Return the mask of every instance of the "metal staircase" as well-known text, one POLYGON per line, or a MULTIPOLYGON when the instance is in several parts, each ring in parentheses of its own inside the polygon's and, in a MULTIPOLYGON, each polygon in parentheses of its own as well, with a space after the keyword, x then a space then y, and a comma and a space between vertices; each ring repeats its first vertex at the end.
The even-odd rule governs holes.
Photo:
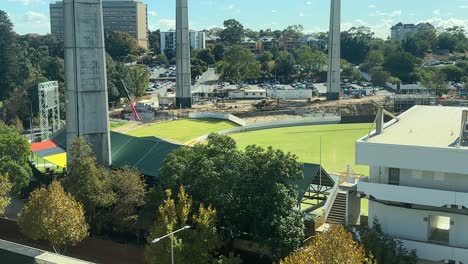
POLYGON ((346 192, 343 192, 339 191, 334 201, 330 211, 326 219, 326 223, 333 224, 337 224, 344 225, 346 221, 346 192))

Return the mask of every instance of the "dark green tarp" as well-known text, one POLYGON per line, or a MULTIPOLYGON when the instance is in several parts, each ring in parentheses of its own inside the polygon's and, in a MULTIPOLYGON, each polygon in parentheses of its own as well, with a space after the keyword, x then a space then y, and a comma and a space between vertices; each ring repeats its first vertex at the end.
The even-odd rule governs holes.
MULTIPOLYGON (((181 145, 171 143, 155 137, 147 138, 138 138, 115 132, 110 133, 111 142, 112 164, 112 168, 121 168, 126 166, 137 169, 141 173, 150 177, 158 177, 160 169, 166 156, 173 151, 181 147, 181 145)), ((55 142, 66 150, 66 135, 65 130, 62 130, 52 137, 55 142)))

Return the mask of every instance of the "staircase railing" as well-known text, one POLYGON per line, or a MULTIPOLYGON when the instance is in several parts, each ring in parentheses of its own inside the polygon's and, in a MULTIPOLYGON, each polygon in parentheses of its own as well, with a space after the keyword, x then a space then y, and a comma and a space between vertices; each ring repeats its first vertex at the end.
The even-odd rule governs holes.
POLYGON ((332 208, 336 198, 339 192, 339 181, 336 181, 333 187, 330 191, 330 193, 328 198, 322 210, 323 214, 324 221, 326 222, 329 214, 332 208))

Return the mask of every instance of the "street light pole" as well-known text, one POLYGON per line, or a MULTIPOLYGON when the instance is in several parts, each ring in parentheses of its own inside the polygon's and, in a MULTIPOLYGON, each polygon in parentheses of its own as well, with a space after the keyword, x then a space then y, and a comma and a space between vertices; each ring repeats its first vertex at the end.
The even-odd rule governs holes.
POLYGON ((190 228, 190 226, 185 226, 177 230, 167 234, 161 237, 155 239, 150 242, 152 243, 156 243, 165 238, 170 236, 171 238, 171 263, 174 264, 174 260, 173 241, 173 235, 179 232, 190 228))

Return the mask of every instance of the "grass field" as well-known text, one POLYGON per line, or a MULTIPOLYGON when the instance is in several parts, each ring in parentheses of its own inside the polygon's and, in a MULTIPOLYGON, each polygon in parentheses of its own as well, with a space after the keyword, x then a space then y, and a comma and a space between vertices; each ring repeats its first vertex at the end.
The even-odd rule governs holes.
POLYGON ((130 124, 127 122, 122 122, 110 121, 110 128, 111 130, 124 126, 130 124))
POLYGON ((272 146, 272 147, 296 154, 301 162, 320 163, 320 138, 322 138, 322 163, 325 169, 330 172, 342 172, 346 171, 347 164, 351 166, 355 173, 360 174, 368 175, 370 169, 366 166, 355 166, 355 141, 369 132, 371 124, 336 124, 332 125, 303 126, 263 130, 244 133, 240 133, 231 135, 238 144, 239 148, 244 148, 248 145, 255 144, 264 147, 272 146))
POLYGON ((154 124, 126 132, 129 135, 139 137, 146 137, 153 136, 172 140, 180 143, 184 143, 190 140, 203 135, 235 127, 236 125, 228 121, 213 119, 205 119, 201 120, 197 119, 183 119, 185 120, 170 121, 162 123, 154 124))

